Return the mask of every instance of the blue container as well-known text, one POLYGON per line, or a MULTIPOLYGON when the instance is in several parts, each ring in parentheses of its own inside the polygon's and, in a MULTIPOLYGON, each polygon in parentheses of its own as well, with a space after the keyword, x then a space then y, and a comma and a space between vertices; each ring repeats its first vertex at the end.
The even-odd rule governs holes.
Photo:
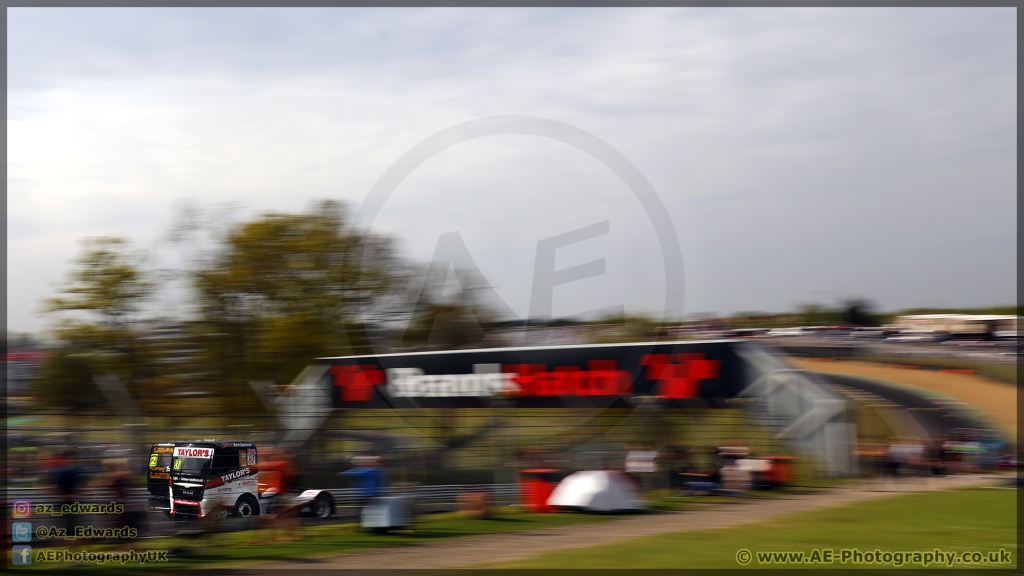
POLYGON ((365 498, 373 498, 378 496, 382 493, 383 483, 383 478, 382 469, 378 467, 357 467, 341 473, 342 476, 348 476, 352 478, 351 485, 360 490, 361 496, 365 498))

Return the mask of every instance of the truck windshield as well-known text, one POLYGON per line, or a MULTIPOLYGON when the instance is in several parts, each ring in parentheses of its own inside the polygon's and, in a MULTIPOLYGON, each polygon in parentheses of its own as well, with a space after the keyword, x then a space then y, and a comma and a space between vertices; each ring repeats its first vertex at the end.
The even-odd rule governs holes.
POLYGON ((184 474, 195 475, 201 475, 209 471, 211 460, 208 458, 174 457, 173 471, 184 474))

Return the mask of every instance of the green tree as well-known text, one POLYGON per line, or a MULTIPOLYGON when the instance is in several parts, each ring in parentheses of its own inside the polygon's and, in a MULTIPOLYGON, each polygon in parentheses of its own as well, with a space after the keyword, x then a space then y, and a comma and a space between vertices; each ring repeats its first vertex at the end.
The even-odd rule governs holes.
MULTIPOLYGON (((77 258, 69 279, 60 290, 61 295, 46 300, 45 311, 52 313, 67 312, 85 312, 86 318, 85 323, 113 332, 125 330, 135 319, 141 305, 151 293, 153 286, 145 277, 141 264, 141 257, 132 251, 127 241, 121 238, 109 237, 96 237, 83 240, 84 252, 77 258)), ((58 330, 57 335, 64 334, 58 330)))
POLYGON ((49 357, 40 374, 39 383, 40 398, 44 404, 53 407, 68 409, 77 414, 88 410, 104 407, 105 400, 93 381, 95 372, 88 354, 66 348, 57 351, 49 357))
POLYGON ((801 322, 808 325, 814 325, 833 324, 841 320, 842 310, 836 310, 814 303, 799 305, 797 312, 802 318, 801 322))
POLYGON ((849 299, 844 304, 841 319, 845 324, 857 326, 873 326, 878 325, 878 320, 873 313, 874 307, 872 303, 866 300, 858 299, 849 299))
POLYGON ((459 288, 456 292, 444 294, 450 270, 432 267, 428 271, 421 270, 415 275, 416 281, 408 280, 406 284, 410 289, 402 296, 402 305, 407 311, 408 323, 400 339, 401 345, 415 349, 449 349, 486 347, 487 332, 501 324, 502 315, 493 302, 487 299, 495 297, 485 281, 475 270, 455 270, 459 288))
POLYGON ((412 319, 403 337, 403 344, 418 347, 428 346, 439 349, 454 349, 482 345, 485 333, 473 312, 472 307, 461 304, 449 303, 430 303, 412 319))
POLYGON ((82 369, 84 374, 93 372, 114 374, 126 380, 134 394, 143 392, 147 364, 140 354, 137 326, 141 318, 142 306, 152 293, 153 285, 146 277, 142 264, 142 256, 131 248, 126 240, 112 236, 83 239, 83 251, 76 260, 67 280, 59 289, 58 296, 45 300, 43 311, 55 319, 54 334, 65 349, 75 353, 56 354, 51 362, 59 362, 46 373, 66 383, 79 381, 69 375, 71 370, 82 369), (74 354, 90 354, 90 360, 86 362, 74 354), (90 371, 84 372, 87 363, 90 371))
POLYGON ((200 320, 194 325, 208 366, 217 383, 228 388, 220 391, 223 398, 234 400, 239 408, 254 407, 256 400, 248 391, 248 381, 256 379, 288 383, 314 358, 369 350, 365 324, 387 314, 390 301, 402 279, 401 266, 388 239, 358 231, 349 222, 340 203, 327 201, 318 204, 308 213, 292 214, 270 213, 230 228, 211 257, 200 263, 193 274, 200 320))

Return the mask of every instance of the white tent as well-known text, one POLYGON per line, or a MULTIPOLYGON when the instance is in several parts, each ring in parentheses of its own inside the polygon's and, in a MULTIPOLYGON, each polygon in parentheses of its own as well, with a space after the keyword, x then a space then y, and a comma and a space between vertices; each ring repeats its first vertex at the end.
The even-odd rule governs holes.
POLYGON ((633 488, 628 480, 616 472, 606 471, 581 471, 567 476, 555 489, 546 503, 551 506, 581 508, 588 511, 611 512, 642 510, 644 505, 639 501, 633 488))

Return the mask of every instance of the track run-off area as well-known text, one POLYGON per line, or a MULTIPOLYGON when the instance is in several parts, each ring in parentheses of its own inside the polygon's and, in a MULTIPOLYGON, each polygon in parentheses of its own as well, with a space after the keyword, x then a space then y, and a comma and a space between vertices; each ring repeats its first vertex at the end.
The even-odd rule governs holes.
POLYGON ((789 362, 795 367, 830 375, 850 376, 877 382, 875 386, 887 384, 891 392, 905 396, 909 394, 938 396, 953 399, 962 402, 1004 433, 1005 437, 1015 440, 1017 433, 1017 386, 972 374, 946 373, 932 370, 910 369, 906 366, 880 364, 867 362, 843 360, 825 362, 818 360, 790 358, 789 362))
POLYGON ((789 494, 766 498, 739 498, 697 510, 632 515, 609 521, 511 533, 462 537, 428 544, 387 547, 347 554, 258 564, 251 573, 236 564, 233 574, 262 574, 273 571, 313 569, 327 570, 346 569, 450 569, 518 560, 549 552, 612 544, 628 539, 659 534, 733 527, 793 514, 920 492, 1007 484, 1007 477, 950 477, 911 477, 894 479, 871 479, 810 494, 789 494))

